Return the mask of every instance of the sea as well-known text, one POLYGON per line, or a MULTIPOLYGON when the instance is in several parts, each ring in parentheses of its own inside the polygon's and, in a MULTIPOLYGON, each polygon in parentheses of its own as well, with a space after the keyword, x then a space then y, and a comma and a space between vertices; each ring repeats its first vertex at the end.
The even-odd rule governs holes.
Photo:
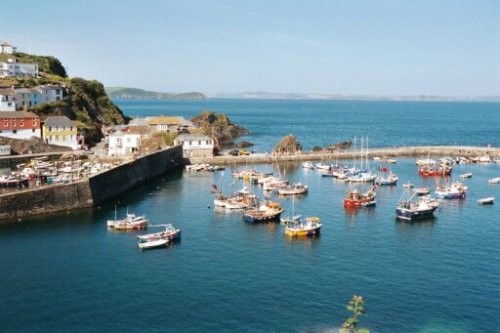
MULTIPOLYGON (((401 158, 393 165, 384 165, 400 178, 396 187, 379 187, 376 206, 346 211, 341 202, 349 186, 335 179, 322 177, 318 171, 303 169, 299 163, 235 165, 214 173, 177 170, 160 176, 97 207, 30 218, 0 224, 0 332, 335 332, 350 315, 345 306, 354 294, 363 296, 366 313, 360 316, 358 328, 368 328, 372 333, 399 332, 430 333, 495 332, 500 330, 500 205, 477 205, 476 199, 491 196, 500 197, 500 185, 488 185, 488 179, 500 176, 500 164, 461 164, 455 166, 451 178, 422 178, 416 173, 415 159, 401 158), (250 224, 243 222, 241 213, 214 209, 211 188, 213 184, 227 194, 245 187, 264 198, 260 187, 231 178, 232 171, 250 168, 281 175, 293 181, 308 184, 310 193, 294 198, 266 195, 269 199, 281 202, 287 216, 293 210, 303 216, 318 216, 324 224, 317 238, 291 239, 284 235, 284 227, 278 223, 250 224), (402 185, 407 182, 431 188, 471 171, 473 178, 461 180, 469 187, 466 199, 443 201, 433 219, 413 223, 396 221, 394 208, 404 192, 402 185), (127 213, 145 214, 152 225, 170 223, 182 229, 182 240, 169 248, 141 251, 137 246, 137 235, 163 229, 152 226, 147 231, 115 232, 106 228, 106 221, 116 216, 120 218, 127 213)), ((243 139, 253 142, 258 152, 269 152, 281 137, 293 133, 305 149, 368 136, 370 147, 417 145, 453 145, 500 146, 500 103, 459 102, 326 101, 292 100, 236 100, 210 99, 202 101, 115 100, 127 116, 179 115, 190 118, 205 110, 227 114, 231 120, 247 128, 251 134, 243 139)), ((359 165, 359 159, 338 162, 347 165, 359 165)), ((382 166, 372 159, 368 165, 374 170, 382 166)))

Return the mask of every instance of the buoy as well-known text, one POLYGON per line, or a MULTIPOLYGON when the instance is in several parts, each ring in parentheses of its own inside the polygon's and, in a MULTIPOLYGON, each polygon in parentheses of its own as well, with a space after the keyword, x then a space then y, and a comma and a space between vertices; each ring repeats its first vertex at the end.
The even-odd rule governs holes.
POLYGON ((212 207, 208 206, 207 205, 207 209, 210 209, 212 207))

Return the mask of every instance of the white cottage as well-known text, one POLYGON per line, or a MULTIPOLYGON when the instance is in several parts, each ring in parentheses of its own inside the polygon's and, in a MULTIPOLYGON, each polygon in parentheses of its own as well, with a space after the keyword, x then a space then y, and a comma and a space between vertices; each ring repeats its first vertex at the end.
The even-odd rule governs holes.
POLYGON ((12 54, 16 52, 16 47, 15 47, 10 44, 6 42, 4 42, 0 44, 0 54, 12 54))
POLYGON ((0 89, 0 111, 15 111, 16 109, 16 95, 14 90, 9 88, 10 89, 0 89))
POLYGON ((130 155, 137 151, 140 147, 141 143, 141 138, 140 134, 136 134, 126 133, 122 131, 117 131, 117 132, 110 134, 108 138, 108 156, 123 156, 130 155))
POLYGON ((196 157, 213 157, 214 147, 214 140, 206 135, 180 134, 175 140, 174 145, 182 145, 183 149, 183 155, 185 158, 196 157))

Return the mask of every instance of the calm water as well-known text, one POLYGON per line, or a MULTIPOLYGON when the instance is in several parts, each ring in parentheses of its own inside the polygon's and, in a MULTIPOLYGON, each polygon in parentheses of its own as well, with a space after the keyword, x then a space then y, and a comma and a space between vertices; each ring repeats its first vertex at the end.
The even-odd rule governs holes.
MULTIPOLYGON (((296 213, 321 216, 323 224, 321 237, 314 239, 290 240, 283 235, 283 227, 276 224, 249 225, 243 222, 240 215, 214 211, 209 190, 213 183, 222 184, 226 193, 241 188, 242 181, 232 184, 231 168, 224 172, 191 174, 180 171, 156 179, 95 209, 46 216, 0 226, 0 331, 79 331, 266 332, 325 332, 341 324, 348 315, 343 306, 355 292, 365 296, 368 313, 361 318, 361 325, 377 332, 494 332, 500 324, 500 205, 478 206, 475 199, 492 195, 500 199, 500 186, 488 186, 487 179, 500 175, 500 165, 459 165, 453 173, 473 172, 473 178, 465 180, 470 189, 466 200, 445 202, 432 221, 414 224, 394 221, 394 208, 402 192, 400 183, 396 188, 380 188, 376 208, 346 211, 341 207, 346 185, 294 164, 256 165, 262 171, 279 170, 292 180, 310 184, 310 193, 295 200, 296 213), (136 245, 137 232, 121 233, 106 230, 106 219, 113 219, 115 202, 120 217, 128 211, 147 215, 152 223, 173 223, 184 231, 182 242, 170 248, 141 252, 136 245)), ((234 120, 252 129, 265 126, 267 119, 293 118, 279 102, 240 101, 246 115, 236 120, 240 108, 234 108, 234 120), (270 103, 283 111, 260 110, 260 114, 269 114, 258 127, 257 117, 246 123, 251 108, 260 109, 260 103, 270 103)), ((359 119, 359 129, 344 135, 332 126, 332 135, 341 139, 349 136, 365 134, 364 130, 384 132, 395 130, 391 123, 401 124, 411 110, 426 107, 407 103, 366 103, 365 114, 387 106, 398 118, 383 122, 384 128, 372 128, 359 119), (399 105, 409 109, 397 112, 399 105)), ((482 109, 481 117, 475 115, 479 127, 495 133, 499 116, 493 113, 498 104, 431 104, 437 119, 444 119, 447 112, 467 114, 466 110, 482 109)), ((442 130, 449 133, 459 132, 460 145, 499 140, 449 116, 450 125, 442 130), (472 131, 477 137, 465 136, 472 131)), ((391 170, 400 176, 401 182, 410 181, 417 185, 434 186, 436 179, 423 179, 417 175, 414 160, 398 160, 391 170)), ((180 114, 196 113, 194 105, 203 106, 220 102, 153 103, 155 111, 147 110, 148 102, 125 102, 131 107, 127 114, 138 113, 140 103, 147 109, 142 114, 161 113, 158 106, 183 109, 180 114)), ((304 119, 299 139, 313 142, 330 139, 318 131, 326 125, 311 125, 304 119)), ((419 134, 399 129, 398 138, 419 138, 419 134)), ((315 109, 316 102, 288 102, 306 108, 315 109)), ((341 123, 353 122, 356 117, 352 114, 338 119, 341 123)), ((228 109, 213 109, 228 113, 234 101, 221 101, 228 109)), ((292 200, 278 198, 289 211, 292 200)), ((332 102, 321 102, 317 114, 332 102)), ((434 138, 445 140, 445 136, 434 134, 434 138)), ((257 142, 263 138, 251 136, 257 142)))

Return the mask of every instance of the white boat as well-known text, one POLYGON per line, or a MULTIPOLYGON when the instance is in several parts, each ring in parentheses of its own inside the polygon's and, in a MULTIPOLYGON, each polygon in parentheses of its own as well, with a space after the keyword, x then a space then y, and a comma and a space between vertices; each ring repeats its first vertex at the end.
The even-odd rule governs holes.
POLYGON ((396 164, 397 162, 397 160, 393 159, 389 159, 388 158, 387 163, 392 164, 396 164))
POLYGON ((171 240, 177 240, 181 238, 181 229, 177 228, 176 228, 171 224, 167 224, 163 225, 155 225, 153 226, 160 227, 165 227, 165 231, 148 234, 138 236, 139 242, 145 242, 162 239, 171 240))
POLYGON ((413 188, 414 186, 414 184, 408 182, 408 183, 403 184, 403 188, 410 189, 408 188, 413 188))
POLYGON ((329 170, 331 169, 331 165, 329 164, 322 163, 318 163, 314 166, 318 169, 325 170, 329 170))
POLYGON ((115 220, 107 220, 107 226, 116 230, 132 230, 143 229, 147 227, 148 220, 146 219, 145 215, 139 216, 135 216, 137 215, 127 212, 126 218, 118 220, 117 217, 116 206, 115 208, 115 220))
POLYGON ((477 200, 477 203, 480 204, 484 205, 485 204, 492 204, 494 203, 495 197, 488 197, 484 198, 477 200))
POLYGON ((423 188, 417 188, 413 190, 414 193, 419 196, 426 195, 428 195, 430 192, 430 188, 425 187, 423 188))
POLYGON ((308 169, 314 169, 314 166, 312 162, 308 161, 302 163, 302 167, 308 169))
POLYGON ((294 195, 306 193, 308 190, 308 186, 301 183, 296 183, 278 189, 278 193, 281 195, 294 195))
POLYGON ((460 178, 471 178, 473 174, 469 172, 469 173, 460 174, 460 178))
POLYGON ((500 184, 500 177, 496 177, 491 179, 490 180, 489 178, 488 183, 493 184, 500 184))
POLYGON ((365 182, 363 183, 372 182, 377 178, 377 175, 370 173, 366 172, 368 173, 359 173, 359 174, 348 177, 347 177, 346 181, 351 182, 365 182))
POLYGON ((152 240, 138 243, 138 247, 141 249, 150 249, 162 247, 168 247, 170 240, 166 239, 154 239, 156 240, 152 240))
POLYGON ((437 198, 448 199, 461 199, 465 198, 468 187, 463 184, 464 183, 459 182, 455 182, 450 185, 438 186, 436 189, 435 194, 437 198))

